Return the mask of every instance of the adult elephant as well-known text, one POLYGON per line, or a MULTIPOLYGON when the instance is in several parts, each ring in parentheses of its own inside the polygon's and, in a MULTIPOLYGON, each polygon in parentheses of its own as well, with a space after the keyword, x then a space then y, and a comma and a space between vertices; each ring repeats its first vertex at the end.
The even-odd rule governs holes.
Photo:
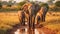
POLYGON ((49 8, 45 6, 44 5, 43 10, 44 10, 42 16, 42 21, 45 22, 45 18, 48 10, 49 8))
POLYGON ((34 13, 30 13, 32 12, 31 9, 32 11, 32 6, 34 11, 34 7, 32 3, 28 2, 29 3, 25 3, 22 7, 20 11, 18 11, 18 17, 20 22, 22 23, 22 15, 23 17, 22 13, 24 12, 25 18, 25 22, 27 22, 28 24, 29 20, 29 16, 34 13))
MULTIPOLYGON (((25 19, 28 23, 29 21, 29 16, 32 16, 31 21, 32 19, 32 23, 35 22, 35 17, 37 13, 40 8, 39 4, 34 4, 30 2, 27 2, 29 3, 25 3, 22 7, 23 12, 24 10, 25 15, 25 19)), ((21 12, 19 11, 18 10, 18 14, 20 22, 21 22, 22 14, 21 16, 22 12, 21 14, 22 10, 21 12)))
POLYGON ((45 22, 45 18, 49 7, 44 5, 42 6, 41 7, 41 8, 36 15, 35 22, 35 24, 39 24, 41 22, 45 22))

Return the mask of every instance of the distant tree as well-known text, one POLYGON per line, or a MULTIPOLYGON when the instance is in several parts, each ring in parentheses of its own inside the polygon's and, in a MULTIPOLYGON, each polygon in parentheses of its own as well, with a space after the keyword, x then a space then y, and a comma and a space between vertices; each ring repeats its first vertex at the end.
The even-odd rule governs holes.
POLYGON ((49 0, 46 2, 50 5, 51 5, 54 3, 52 2, 56 0, 49 0))
POLYGON ((0 1, 0 10, 2 7, 2 3, 0 1))
POLYGON ((58 7, 60 7, 60 1, 58 1, 54 4, 58 7))
POLYGON ((27 1, 27 2, 31 0, 25 0, 23 1, 27 1))
POLYGON ((12 0, 11 0, 8 2, 8 6, 11 7, 13 5, 12 0))
POLYGON ((13 4, 16 4, 16 1, 14 1, 13 4))
POLYGON ((47 3, 43 3, 39 6, 46 6, 49 10, 49 7, 47 3))
POLYGON ((20 2, 19 5, 21 6, 25 4, 27 2, 24 1, 22 2, 20 2))

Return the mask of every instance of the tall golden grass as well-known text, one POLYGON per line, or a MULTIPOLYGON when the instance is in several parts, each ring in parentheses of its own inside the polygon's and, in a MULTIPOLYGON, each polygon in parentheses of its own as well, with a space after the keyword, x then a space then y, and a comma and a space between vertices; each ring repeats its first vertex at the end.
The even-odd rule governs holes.
MULTIPOLYGON (((17 12, 0 12, 0 29, 4 29, 3 30, 14 28, 11 26, 17 25, 15 24, 19 24, 19 21, 17 12)), ((43 26, 53 30, 58 31, 57 34, 60 34, 60 12, 50 12, 52 13, 48 12, 46 16, 46 22, 42 23, 46 26, 43 26)))
POLYGON ((9 12, 4 12, 6 13, 2 12, 0 14, 0 29, 9 29, 13 27, 10 27, 19 23, 19 22, 18 18, 17 13, 9 12))

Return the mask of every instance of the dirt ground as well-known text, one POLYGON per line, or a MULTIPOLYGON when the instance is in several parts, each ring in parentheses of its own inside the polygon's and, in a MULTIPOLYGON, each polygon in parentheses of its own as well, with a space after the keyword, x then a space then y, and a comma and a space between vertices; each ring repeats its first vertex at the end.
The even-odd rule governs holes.
MULTIPOLYGON (((46 32, 44 33, 47 34, 60 34, 60 12, 48 12, 46 16, 46 22, 44 22, 42 23, 44 27, 40 28, 38 28, 38 30, 46 32)), ((18 16, 16 12, 5 12, 7 13, 3 12, 0 12, 0 29, 8 29, 12 28, 11 25, 13 26, 14 25, 18 24, 19 22, 18 16)))

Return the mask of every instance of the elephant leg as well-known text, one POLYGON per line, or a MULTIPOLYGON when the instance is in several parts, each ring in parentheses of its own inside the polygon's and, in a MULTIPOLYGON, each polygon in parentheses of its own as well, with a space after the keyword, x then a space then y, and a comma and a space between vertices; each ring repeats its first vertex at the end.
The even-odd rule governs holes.
POLYGON ((26 13, 22 12, 22 25, 25 25, 25 14, 26 13))
POLYGON ((41 19, 38 13, 35 18, 35 24, 39 24, 41 19))
POLYGON ((45 22, 45 15, 42 16, 42 21, 45 22))
POLYGON ((35 16, 32 16, 32 27, 34 30, 35 26, 35 16))
POLYGON ((41 20, 40 16, 37 16, 37 24, 40 24, 40 20, 41 20))
POLYGON ((18 18, 21 26, 22 23, 22 19, 21 21, 22 17, 22 11, 18 11, 18 18))

